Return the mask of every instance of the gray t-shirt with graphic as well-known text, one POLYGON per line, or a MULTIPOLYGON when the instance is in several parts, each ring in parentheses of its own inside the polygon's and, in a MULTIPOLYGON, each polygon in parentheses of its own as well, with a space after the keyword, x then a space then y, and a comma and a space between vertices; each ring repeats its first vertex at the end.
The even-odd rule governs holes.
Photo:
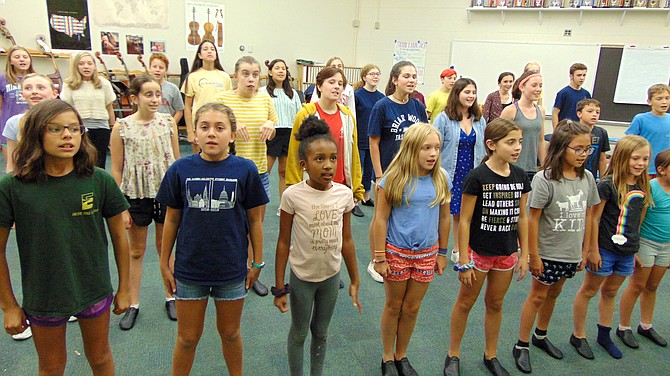
POLYGON ((584 240, 586 213, 588 207, 598 204, 600 200, 595 181, 592 174, 586 169, 582 178, 570 179, 564 177, 559 181, 548 178, 552 170, 546 170, 546 178, 544 170, 536 173, 532 182, 532 190, 530 194, 530 207, 542 209, 542 214, 540 218, 538 248, 540 257, 544 260, 549 260, 570 263, 579 263, 582 259, 582 244, 584 240))

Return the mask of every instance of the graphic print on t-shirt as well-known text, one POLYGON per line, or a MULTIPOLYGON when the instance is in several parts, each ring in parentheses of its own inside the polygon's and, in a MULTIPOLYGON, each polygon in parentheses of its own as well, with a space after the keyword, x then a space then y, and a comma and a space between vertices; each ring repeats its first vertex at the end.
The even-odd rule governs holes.
POLYGON ((399 127, 408 121, 414 124, 421 122, 421 119, 417 116, 413 114, 402 114, 395 119, 391 125, 390 132, 395 134, 395 141, 402 141, 404 134, 408 127, 406 126, 401 128, 399 127))
POLYGON ((628 239, 625 235, 625 230, 627 222, 629 217, 631 204, 633 200, 638 199, 644 200, 645 196, 645 192, 638 190, 632 190, 628 192, 625 198, 623 207, 621 208, 616 227, 616 232, 611 238, 614 243, 618 245, 622 245, 626 243, 628 239))
POLYGON ((567 201, 563 201, 556 200, 556 204, 560 212, 560 216, 554 219, 554 226, 553 231, 558 232, 575 232, 584 230, 585 226, 585 219, 587 202, 585 193, 580 188, 575 195, 570 196, 566 196, 567 201))
POLYGON ((235 205, 238 179, 220 178, 187 178, 185 182, 186 190, 186 196, 189 208, 198 208, 202 211, 217 212, 222 209, 232 209, 235 205))
POLYGON ((338 238, 341 234, 341 226, 340 222, 342 218, 342 213, 337 203, 323 203, 310 205, 313 210, 313 216, 309 224, 312 236, 310 240, 310 245, 314 253, 336 253, 339 242, 338 238))
POLYGON ((482 213, 480 227, 481 230, 493 232, 508 232, 517 230, 520 211, 520 200, 524 186, 524 183, 500 183, 496 184, 482 184, 482 213))

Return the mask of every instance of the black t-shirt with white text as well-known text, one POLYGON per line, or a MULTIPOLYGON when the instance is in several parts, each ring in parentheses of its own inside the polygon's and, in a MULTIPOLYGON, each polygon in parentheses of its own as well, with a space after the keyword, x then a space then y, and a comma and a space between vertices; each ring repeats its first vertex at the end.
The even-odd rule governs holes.
POLYGON ((517 233, 520 211, 526 209, 520 207, 520 200, 523 194, 531 191, 531 185, 526 173, 523 169, 514 165, 510 165, 510 175, 506 177, 499 175, 493 171, 484 163, 472 170, 465 178, 462 193, 477 197, 475 206, 471 221, 469 245, 472 250, 481 256, 509 256, 518 250, 518 237, 517 233))

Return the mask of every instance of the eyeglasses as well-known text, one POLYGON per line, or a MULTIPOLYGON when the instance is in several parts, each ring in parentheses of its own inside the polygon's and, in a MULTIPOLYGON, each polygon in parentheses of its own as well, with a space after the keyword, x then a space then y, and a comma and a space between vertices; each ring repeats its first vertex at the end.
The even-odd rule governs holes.
POLYGON ((71 135, 77 135, 81 134, 85 132, 85 125, 69 125, 69 126, 57 124, 47 124, 46 129, 47 133, 55 135, 59 135, 63 134, 64 130, 67 129, 71 135))
POLYGON ((381 73, 377 72, 370 72, 368 73, 367 74, 367 75, 372 76, 381 76, 381 73))
POLYGON ((576 155, 579 156, 581 156, 585 154, 587 155, 591 155, 594 153, 595 149, 596 148, 590 147, 585 149, 583 148, 574 148, 570 146, 567 146, 567 148, 574 150, 576 155))

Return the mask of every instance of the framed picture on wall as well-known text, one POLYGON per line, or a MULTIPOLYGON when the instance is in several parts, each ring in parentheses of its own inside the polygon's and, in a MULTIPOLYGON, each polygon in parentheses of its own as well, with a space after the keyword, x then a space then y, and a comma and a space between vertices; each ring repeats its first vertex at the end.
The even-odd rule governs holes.
POLYGON ((126 35, 127 54, 142 55, 144 54, 144 47, 143 36, 139 35, 126 35))
POLYGON ((47 0, 47 11, 51 44, 53 49, 82 50, 91 50, 91 42, 87 0, 72 0, 68 1, 56 0, 47 0))
POLYGON ((101 48, 102 54, 109 55, 116 55, 117 52, 119 52, 119 33, 117 32, 101 31, 101 48))
POLYGON ((153 53, 166 53, 166 41, 162 40, 158 41, 152 41, 154 40, 150 41, 150 52, 153 53))
POLYGON ((215 44, 219 51, 223 51, 225 36, 224 30, 225 16, 223 4, 185 1, 185 33, 186 50, 191 51, 196 51, 201 42, 207 40, 215 44))

